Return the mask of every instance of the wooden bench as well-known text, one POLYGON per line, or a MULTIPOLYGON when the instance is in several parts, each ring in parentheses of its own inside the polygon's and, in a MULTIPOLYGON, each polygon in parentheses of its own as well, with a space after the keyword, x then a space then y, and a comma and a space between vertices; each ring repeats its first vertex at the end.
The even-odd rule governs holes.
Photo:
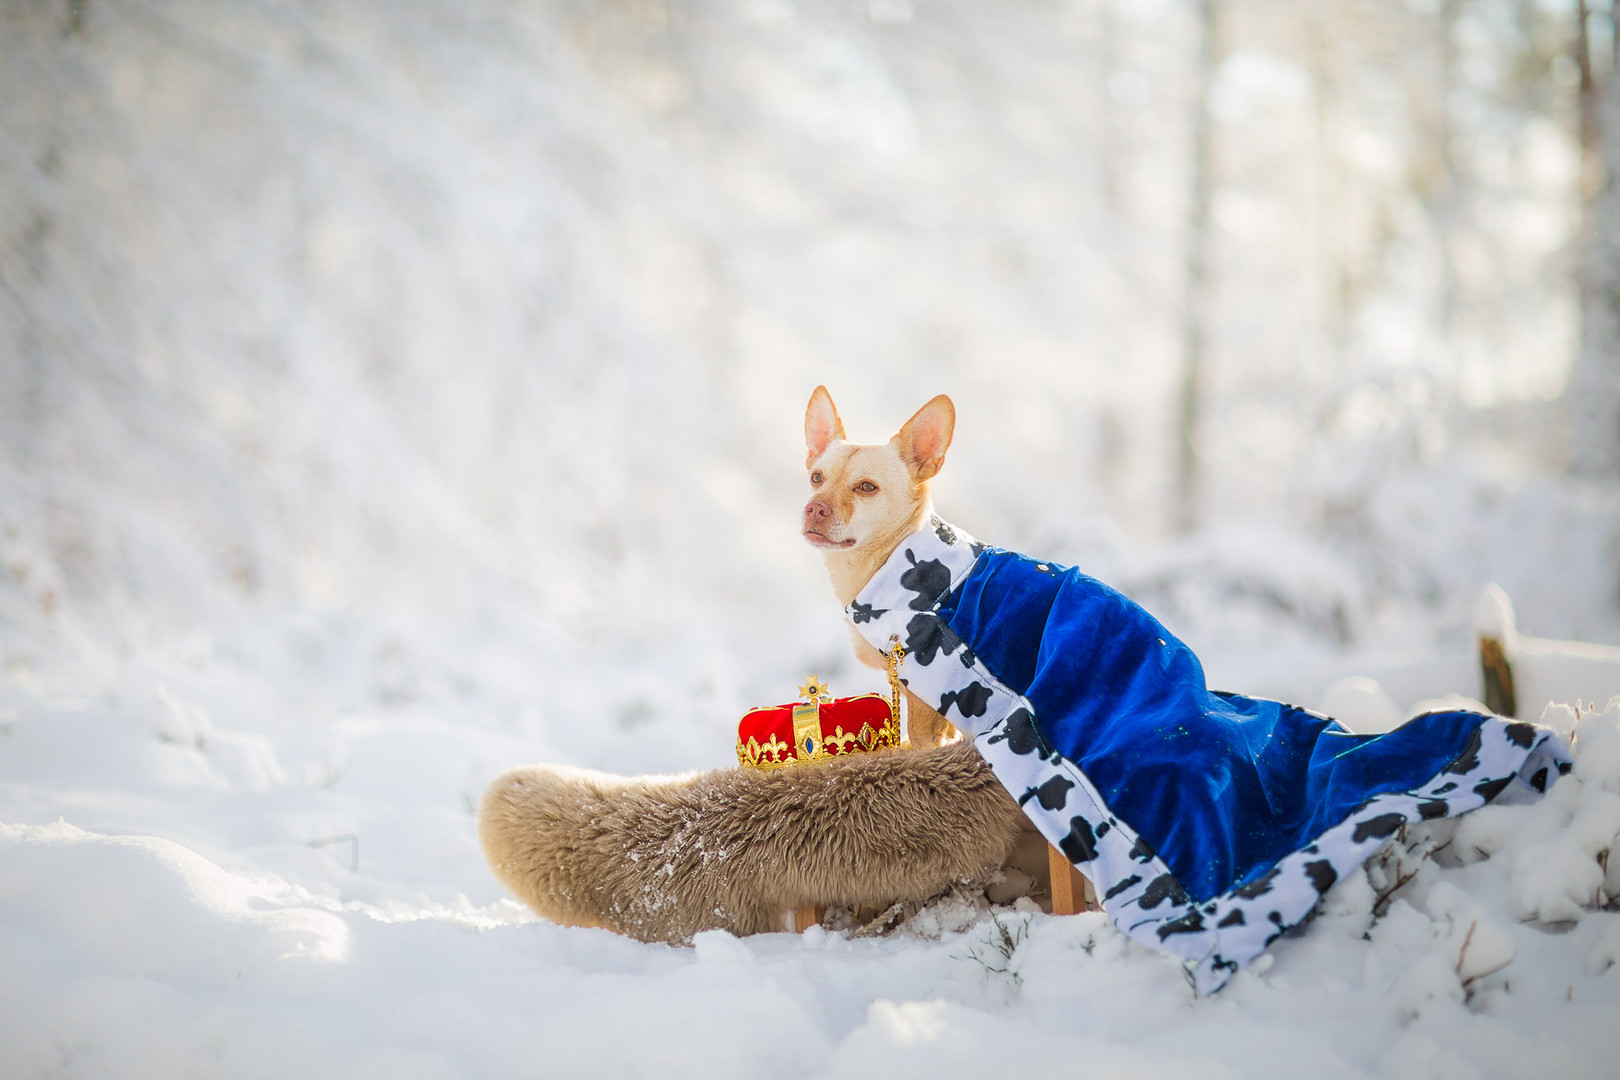
POLYGON ((1048 862, 1050 874, 1050 892, 1053 915, 1070 915, 1099 907, 1094 891, 1089 880, 1075 868, 1055 846, 1048 844, 1048 862))

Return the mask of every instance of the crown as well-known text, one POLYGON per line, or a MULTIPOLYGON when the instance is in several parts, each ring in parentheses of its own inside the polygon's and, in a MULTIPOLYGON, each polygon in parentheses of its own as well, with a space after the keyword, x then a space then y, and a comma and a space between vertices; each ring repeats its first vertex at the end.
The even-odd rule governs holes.
POLYGON ((757 768, 769 768, 814 762, 858 752, 867 752, 901 745, 901 681, 897 671, 905 651, 894 636, 887 655, 890 697, 874 693, 847 698, 835 698, 821 676, 811 675, 799 689, 800 698, 795 703, 752 709, 738 723, 737 755, 740 765, 757 768))

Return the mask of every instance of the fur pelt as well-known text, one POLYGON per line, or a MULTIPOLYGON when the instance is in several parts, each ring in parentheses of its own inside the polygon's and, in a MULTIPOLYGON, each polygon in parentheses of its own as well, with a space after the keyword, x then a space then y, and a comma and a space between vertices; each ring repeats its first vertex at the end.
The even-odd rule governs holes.
POLYGON ((848 906, 927 898, 955 880, 1001 866, 1024 830, 1022 813, 970 743, 957 743, 921 751, 897 750, 840 757, 826 763, 773 770, 728 769, 673 776, 623 777, 562 766, 532 765, 509 771, 494 781, 481 800, 478 833, 496 878, 543 917, 561 924, 599 926, 647 941, 683 942, 699 931, 721 927, 739 935, 781 929, 784 913, 798 907, 835 904, 848 906))

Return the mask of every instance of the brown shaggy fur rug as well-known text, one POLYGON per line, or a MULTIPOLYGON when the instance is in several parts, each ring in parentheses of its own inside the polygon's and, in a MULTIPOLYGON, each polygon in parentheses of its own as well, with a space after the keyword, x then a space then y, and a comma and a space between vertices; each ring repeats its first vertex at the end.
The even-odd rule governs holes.
POLYGON ((624 777, 560 766, 534 765, 511 770, 492 783, 481 801, 478 832, 497 879, 544 918, 563 924, 603 927, 647 941, 685 942, 696 932, 719 927, 740 935, 782 929, 784 913, 803 906, 856 906, 925 899, 963 879, 979 877, 1005 863, 1025 832, 1023 815, 971 745, 963 742, 925 750, 897 750, 840 757, 819 765, 770 770, 730 769, 673 776, 624 777))

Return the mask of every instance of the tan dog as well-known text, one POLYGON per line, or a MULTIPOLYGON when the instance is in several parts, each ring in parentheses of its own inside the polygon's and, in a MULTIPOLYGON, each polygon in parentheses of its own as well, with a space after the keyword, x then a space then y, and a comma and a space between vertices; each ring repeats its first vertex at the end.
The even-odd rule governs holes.
MULTIPOLYGON (((955 407, 946 395, 938 395, 916 412, 886 444, 849 443, 834 404, 825 386, 817 386, 810 399, 804 420, 811 497, 803 511, 802 534, 808 542, 822 551, 840 606, 847 607, 905 537, 918 529, 933 510, 928 483, 940 471, 954 431, 955 407)), ((934 709, 907 691, 909 741, 916 748, 938 745, 956 729, 934 709)), ((858 659, 871 666, 884 669, 886 660, 849 625, 858 659)))

